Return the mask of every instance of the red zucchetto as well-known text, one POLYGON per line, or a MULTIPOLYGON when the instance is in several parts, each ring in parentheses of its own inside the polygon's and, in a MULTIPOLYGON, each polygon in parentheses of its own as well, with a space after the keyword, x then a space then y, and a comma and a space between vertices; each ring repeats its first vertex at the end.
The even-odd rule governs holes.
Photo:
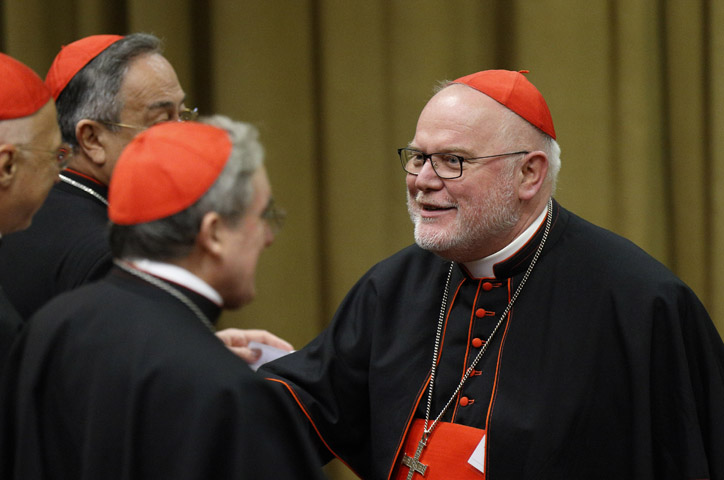
POLYGON ((465 84, 489 96, 517 114, 536 127, 554 139, 556 138, 554 127, 549 109, 542 95, 536 88, 522 73, 529 73, 525 71, 518 72, 505 70, 486 70, 456 79, 451 83, 465 84))
POLYGON ((166 122, 152 127, 136 136, 123 151, 116 164, 109 187, 109 219, 117 225, 133 225, 158 220, 183 211, 202 197, 214 183, 226 164, 233 146, 227 131, 209 125, 193 122, 166 122))
POLYGON ((57 100, 58 97, 73 77, 92 60, 112 44, 125 37, 117 35, 94 35, 76 41, 62 47, 61 51, 57 54, 46 76, 45 81, 46 85, 50 88, 53 98, 57 100))
POLYGON ((0 52, 0 77, 2 81, 0 88, 0 120, 6 120, 22 118, 34 114, 52 98, 49 90, 37 74, 31 69, 17 60, 0 52))

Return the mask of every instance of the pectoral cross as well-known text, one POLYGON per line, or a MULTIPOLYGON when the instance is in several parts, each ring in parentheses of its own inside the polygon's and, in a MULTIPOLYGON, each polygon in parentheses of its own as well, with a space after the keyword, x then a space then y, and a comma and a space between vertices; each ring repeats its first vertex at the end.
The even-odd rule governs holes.
POLYGON ((407 480, 412 480, 414 473, 418 473, 424 477, 426 470, 428 466, 420 462, 419 459, 421 455, 423 449, 426 445, 426 435, 423 435, 419 443, 416 451, 414 457, 411 457, 405 454, 402 460, 402 464, 410 468, 407 478, 407 480))

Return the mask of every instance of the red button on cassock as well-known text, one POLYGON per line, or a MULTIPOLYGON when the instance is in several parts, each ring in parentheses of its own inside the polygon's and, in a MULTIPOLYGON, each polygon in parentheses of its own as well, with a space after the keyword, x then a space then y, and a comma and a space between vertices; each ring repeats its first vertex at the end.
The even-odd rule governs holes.
POLYGON ((466 406, 469 404, 469 400, 468 397, 461 397, 460 402, 459 402, 461 406, 465 407, 466 406))
POLYGON ((478 348, 480 348, 483 344, 483 343, 482 339, 478 338, 474 338, 472 341, 472 343, 473 347, 478 348))
POLYGON ((490 282, 484 282, 482 285, 482 287, 484 291, 488 291, 492 290, 493 286, 494 285, 490 282))
POLYGON ((486 311, 485 309, 480 308, 475 311, 475 313, 476 317, 481 318, 485 317, 487 312, 486 311))

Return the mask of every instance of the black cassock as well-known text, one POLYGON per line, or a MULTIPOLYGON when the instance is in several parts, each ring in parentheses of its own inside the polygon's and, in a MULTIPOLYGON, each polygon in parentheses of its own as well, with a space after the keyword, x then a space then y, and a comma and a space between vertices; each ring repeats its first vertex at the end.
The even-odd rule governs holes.
MULTIPOLYGON (((45 202, 35 215, 29 228, 3 237, 3 245, 0 249, 0 284, 22 318, 27 319, 43 305, 56 295, 102 277, 109 271, 113 263, 107 235, 108 216, 106 205, 96 198, 74 186, 61 182, 53 186, 45 202)), ((63 175, 106 198, 108 188, 70 170, 64 170, 63 175)))
MULTIPOLYGON (((552 229, 540 257, 511 312, 442 420, 487 430, 485 464, 487 480, 544 479, 724 479, 724 345, 706 311, 692 291, 661 264, 628 241, 581 219, 554 203, 552 229)), ((339 457, 364 479, 386 479, 400 461, 400 449, 413 418, 425 418, 428 383, 441 301, 450 263, 413 245, 378 264, 360 279, 340 306, 330 326, 302 350, 262 367, 261 371, 294 395, 312 422, 319 447, 339 457)), ((521 280, 542 237, 542 226, 528 245, 494 268, 495 278, 473 279, 463 266, 454 265, 430 418, 436 417, 490 333, 521 280)))
POLYGON ((1 374, 8 354, 13 341, 14 341, 23 325, 23 321, 7 298, 0 286, 0 372, 1 374))
MULTIPOLYGON (((171 295, 117 268, 104 279, 59 296, 38 312, 29 322, 11 352, 0 395, 0 479, 63 479, 86 480, 111 479, 237 479, 322 478, 320 467, 296 417, 285 400, 223 345, 189 308, 171 295)), ((219 316, 218 306, 179 286, 213 321, 219 316)))

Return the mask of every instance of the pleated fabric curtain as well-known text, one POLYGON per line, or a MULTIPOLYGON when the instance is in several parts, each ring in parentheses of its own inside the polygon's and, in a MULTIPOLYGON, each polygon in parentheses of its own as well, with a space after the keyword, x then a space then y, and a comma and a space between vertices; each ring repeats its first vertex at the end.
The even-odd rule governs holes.
MULTIPOLYGON (((682 277, 706 304, 720 331, 724 332, 724 114, 724 3, 702 0, 299 0, 128 0, 3 0, 0 12, 0 48, 44 74, 61 45, 90 34, 152 32, 165 40, 167 56, 176 68, 191 105, 198 105, 202 113, 221 113, 260 127, 275 197, 289 212, 287 226, 259 263, 256 302, 240 311, 225 314, 221 326, 264 327, 301 346, 322 330, 349 287, 374 263, 413 241, 405 206, 404 177, 394 151, 412 138, 418 114, 439 81, 490 68, 524 69, 549 102, 562 150, 562 168, 557 198, 569 209, 636 242, 682 277)), ((333 465, 332 478, 354 478, 333 465)))

